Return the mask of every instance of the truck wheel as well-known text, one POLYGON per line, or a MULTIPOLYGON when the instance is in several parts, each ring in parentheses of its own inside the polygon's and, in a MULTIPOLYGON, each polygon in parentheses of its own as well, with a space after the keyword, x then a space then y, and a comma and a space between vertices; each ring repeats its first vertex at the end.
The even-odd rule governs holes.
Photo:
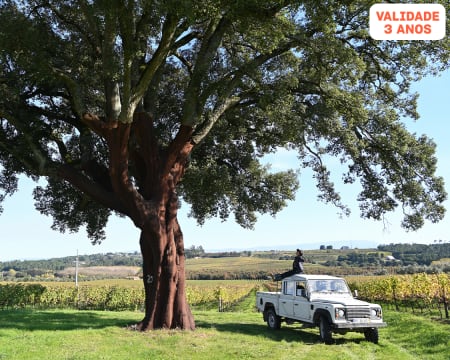
POLYGON ((319 325, 320 339, 327 344, 331 344, 332 342, 332 334, 330 322, 328 320, 326 316, 321 316, 319 320, 319 325))
POLYGON ((280 329, 281 325, 281 321, 279 316, 277 315, 273 309, 269 309, 268 311, 267 309, 267 324, 270 329, 280 329))
POLYGON ((371 342, 375 344, 378 344, 379 337, 378 330, 377 328, 369 328, 371 329, 366 329, 364 332, 365 338, 366 340, 371 342))

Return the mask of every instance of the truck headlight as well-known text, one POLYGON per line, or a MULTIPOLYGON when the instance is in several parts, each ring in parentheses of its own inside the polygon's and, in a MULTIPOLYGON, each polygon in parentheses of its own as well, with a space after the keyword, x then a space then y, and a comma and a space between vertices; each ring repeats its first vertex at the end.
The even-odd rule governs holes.
POLYGON ((382 313, 381 308, 372 308, 371 311, 371 317, 374 318, 380 318, 382 317, 382 313))
POLYGON ((336 308, 335 311, 335 318, 338 319, 345 319, 345 310, 340 308, 336 308))

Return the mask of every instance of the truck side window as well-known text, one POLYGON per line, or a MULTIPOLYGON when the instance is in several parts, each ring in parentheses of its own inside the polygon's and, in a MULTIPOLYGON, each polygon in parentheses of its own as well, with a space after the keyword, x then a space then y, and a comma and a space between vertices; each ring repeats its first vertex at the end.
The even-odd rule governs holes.
POLYGON ((285 281, 284 284, 284 294, 287 295, 294 295, 295 286, 295 282, 293 281, 285 281))

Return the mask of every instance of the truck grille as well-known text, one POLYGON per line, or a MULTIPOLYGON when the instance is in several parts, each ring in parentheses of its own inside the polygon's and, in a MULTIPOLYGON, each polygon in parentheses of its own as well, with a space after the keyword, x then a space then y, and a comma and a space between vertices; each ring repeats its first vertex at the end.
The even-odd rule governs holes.
POLYGON ((358 318, 370 318, 370 308, 366 307, 348 307, 347 310, 347 320, 350 320, 358 318))

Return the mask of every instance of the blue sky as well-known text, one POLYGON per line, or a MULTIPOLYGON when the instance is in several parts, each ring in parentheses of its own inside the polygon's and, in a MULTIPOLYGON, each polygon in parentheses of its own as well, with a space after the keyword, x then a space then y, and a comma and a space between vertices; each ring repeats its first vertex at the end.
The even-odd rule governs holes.
MULTIPOLYGON (((386 223, 360 219, 356 201, 357 187, 338 187, 344 201, 353 209, 350 217, 340 218, 337 208, 317 201, 317 193, 309 171, 304 169, 300 176, 301 187, 294 202, 289 203, 287 207, 274 218, 270 216, 261 216, 254 230, 245 230, 234 223, 232 219, 224 223, 217 219, 210 220, 202 227, 198 226, 195 220, 187 217, 189 207, 185 203, 179 213, 179 220, 184 234, 185 246, 202 246, 207 251, 215 251, 225 249, 255 249, 287 247, 309 249, 325 245, 357 247, 361 248, 388 243, 430 243, 436 240, 450 241, 450 213, 438 224, 426 223, 422 229, 416 232, 406 232, 400 226, 401 214, 396 213, 388 215, 386 223)), ((18 192, 4 202, 4 212, 0 216, 0 261, 19 259, 43 259, 64 256, 75 255, 78 249, 80 254, 139 251, 139 233, 130 220, 110 217, 107 229, 107 239, 100 245, 92 246, 83 230, 76 234, 62 234, 50 229, 52 219, 42 215, 34 209, 32 196, 33 182, 23 177, 20 182, 18 192)), ((420 120, 416 122, 408 119, 404 122, 410 130, 419 134, 426 134, 437 142, 438 174, 445 178, 447 192, 450 192, 450 126, 449 118, 450 110, 450 71, 437 78, 426 78, 413 87, 420 94, 419 105, 420 120)), ((295 154, 280 150, 271 160, 273 170, 284 169, 295 166, 295 154)), ((446 200, 445 208, 450 209, 450 201, 446 200)))

